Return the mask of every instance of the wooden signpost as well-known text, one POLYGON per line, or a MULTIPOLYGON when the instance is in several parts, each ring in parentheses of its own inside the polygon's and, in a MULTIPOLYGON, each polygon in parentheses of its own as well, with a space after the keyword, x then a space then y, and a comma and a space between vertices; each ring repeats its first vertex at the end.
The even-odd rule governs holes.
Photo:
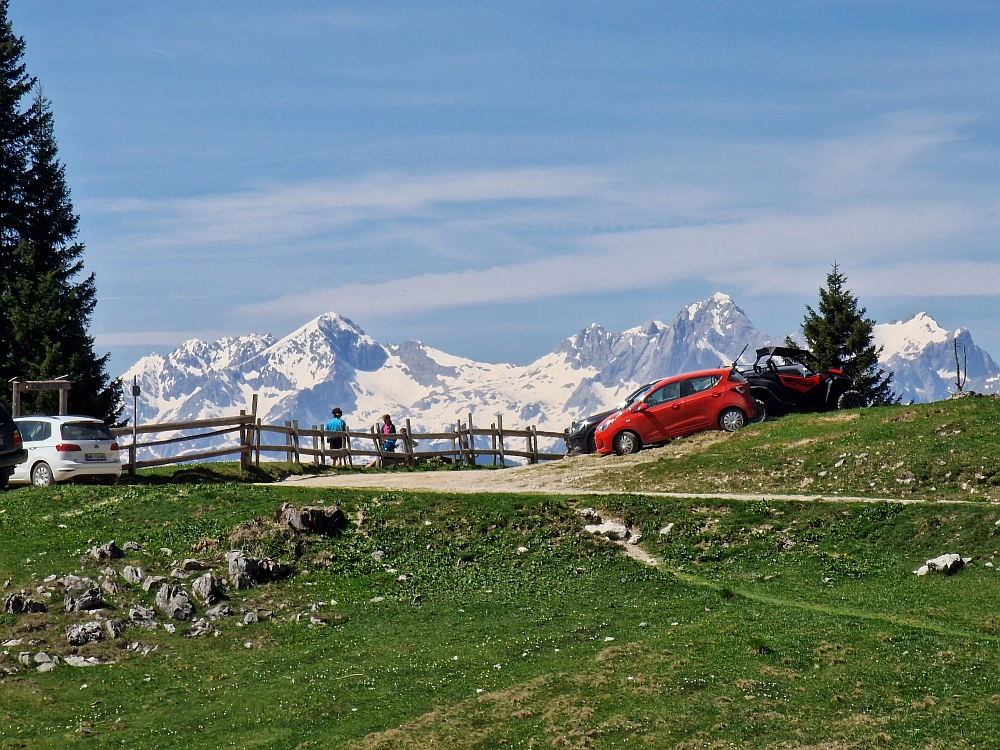
POLYGON ((27 391, 38 391, 59 390, 59 402, 58 415, 64 415, 68 413, 68 393, 74 382, 69 380, 69 376, 62 376, 54 380, 36 381, 25 381, 18 377, 11 379, 12 389, 12 417, 21 417, 21 393, 27 391))

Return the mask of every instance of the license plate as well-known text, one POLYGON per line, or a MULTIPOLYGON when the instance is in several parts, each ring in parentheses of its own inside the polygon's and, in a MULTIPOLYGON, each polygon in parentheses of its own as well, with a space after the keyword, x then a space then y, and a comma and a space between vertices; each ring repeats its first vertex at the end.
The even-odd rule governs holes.
POLYGON ((85 461, 105 461, 105 454, 101 453, 89 453, 85 454, 85 461))

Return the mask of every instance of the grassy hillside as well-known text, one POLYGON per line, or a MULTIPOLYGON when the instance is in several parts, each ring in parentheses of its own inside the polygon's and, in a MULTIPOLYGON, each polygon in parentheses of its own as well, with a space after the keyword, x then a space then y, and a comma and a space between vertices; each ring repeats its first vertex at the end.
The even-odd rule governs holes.
MULTIPOLYGON (((997 572, 986 565, 1000 549, 996 510, 988 505, 692 502, 628 495, 586 498, 396 494, 223 484, 180 486, 27 488, 0 494, 0 581, 11 579, 8 590, 35 589, 49 574, 96 574, 108 563, 80 559, 86 547, 112 539, 138 541, 143 550, 124 561, 164 574, 174 560, 194 556, 213 561, 235 544, 295 563, 298 573, 288 580, 229 595, 232 609, 274 613, 256 624, 238 628, 235 616, 216 623, 220 635, 184 639, 185 623, 175 633, 129 629, 119 640, 75 648, 64 642, 64 627, 87 616, 56 613, 0 617, 0 641, 21 638, 23 644, 0 649, 0 667, 14 667, 20 650, 114 658, 113 665, 38 673, 30 667, 0 678, 0 747, 347 747, 351 748, 516 747, 971 748, 989 746, 1000 730, 1000 619, 997 572), (339 538, 292 538, 246 522, 267 517, 283 502, 340 504, 359 522, 339 538), (619 515, 644 531, 644 547, 662 562, 656 569, 624 557, 618 547, 585 534, 575 509, 585 502, 619 515), (910 572, 927 558, 951 550, 974 559, 956 576, 918 578, 910 572), (124 650, 132 642, 160 647, 145 656, 124 650)), ((768 456, 767 435, 782 429, 809 438, 810 425, 792 419, 737 436, 768 456)), ((153 597, 120 579, 115 615, 153 597)), ((839 429, 897 424, 868 415, 839 429)))
POLYGON ((908 406, 896 406, 826 414, 796 414, 754 425, 728 437, 714 432, 677 441, 660 450, 658 460, 629 464, 615 458, 604 459, 607 469, 588 483, 592 488, 630 491, 745 492, 793 493, 935 499, 1000 500, 1000 398, 986 397, 908 406))

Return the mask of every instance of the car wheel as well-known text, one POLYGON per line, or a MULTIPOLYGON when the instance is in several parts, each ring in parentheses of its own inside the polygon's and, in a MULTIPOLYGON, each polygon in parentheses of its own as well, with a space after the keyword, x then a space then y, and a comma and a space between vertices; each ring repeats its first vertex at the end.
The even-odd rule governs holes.
POLYGON ((718 422, 721 429, 728 432, 734 432, 744 427, 747 423, 747 419, 746 415, 742 410, 735 407, 731 407, 724 410, 719 416, 718 422))
POLYGON ((754 399, 755 407, 755 416, 749 421, 754 424, 763 422, 768 418, 768 409, 766 401, 759 399, 754 399))
POLYGON ((54 485, 55 482, 51 468, 47 463, 40 462, 32 469, 31 476, 32 484, 39 487, 46 487, 54 485))
POLYGON ((102 478, 101 483, 110 486, 116 486, 119 482, 119 477, 114 475, 102 478))
POLYGON ((837 409, 858 409, 864 407, 864 401, 860 393, 854 390, 848 390, 841 394, 837 401, 837 409))
POLYGON ((629 455, 636 453, 641 449, 642 445, 640 438, 636 433, 629 431, 624 431, 615 436, 613 443, 613 448, 615 453, 620 456, 629 455))
POLYGON ((0 473, 0 490, 4 489, 8 486, 9 475, 5 473, 0 473))

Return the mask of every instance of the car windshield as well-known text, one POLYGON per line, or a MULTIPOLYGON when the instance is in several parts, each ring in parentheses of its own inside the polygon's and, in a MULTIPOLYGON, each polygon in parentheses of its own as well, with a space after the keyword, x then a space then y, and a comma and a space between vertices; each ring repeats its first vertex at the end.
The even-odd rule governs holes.
POLYGON ((649 388, 651 388, 653 384, 646 384, 633 392, 615 407, 615 411, 621 411, 625 409, 637 400, 641 396, 647 392, 649 388))
POLYGON ((108 429, 103 423, 97 422, 74 422, 61 425, 61 435, 64 440, 113 440, 113 437, 108 429))
POLYGON ((784 374, 798 374, 807 377, 815 373, 803 361, 790 357, 781 357, 777 358, 778 370, 784 374))

